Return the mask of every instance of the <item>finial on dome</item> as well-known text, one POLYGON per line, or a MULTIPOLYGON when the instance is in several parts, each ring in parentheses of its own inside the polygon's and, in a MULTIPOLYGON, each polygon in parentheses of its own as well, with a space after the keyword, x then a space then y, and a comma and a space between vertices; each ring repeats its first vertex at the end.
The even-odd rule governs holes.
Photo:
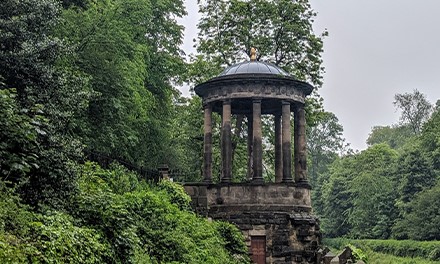
POLYGON ((256 54, 256 49, 252 47, 250 53, 250 60, 252 61, 256 61, 256 57, 257 59, 256 54))

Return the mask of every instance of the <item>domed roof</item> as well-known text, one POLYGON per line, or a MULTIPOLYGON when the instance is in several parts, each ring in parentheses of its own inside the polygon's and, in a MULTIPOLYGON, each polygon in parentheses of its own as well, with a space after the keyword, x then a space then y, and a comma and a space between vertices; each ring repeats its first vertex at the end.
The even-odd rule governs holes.
POLYGON ((224 70, 219 76, 219 77, 223 76, 227 76, 239 74, 269 74, 285 76, 292 77, 287 72, 275 65, 269 63, 258 61, 254 61, 250 60, 252 61, 247 61, 232 65, 224 70))

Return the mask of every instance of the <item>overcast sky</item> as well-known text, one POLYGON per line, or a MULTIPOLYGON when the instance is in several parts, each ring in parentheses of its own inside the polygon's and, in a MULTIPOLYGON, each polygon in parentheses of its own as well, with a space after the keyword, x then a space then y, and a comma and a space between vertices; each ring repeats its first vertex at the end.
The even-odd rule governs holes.
MULTIPOLYGON (((325 38, 323 59, 326 70, 323 87, 318 91, 324 99, 325 109, 336 114, 344 128, 344 136, 353 149, 361 150, 366 148, 365 142, 373 126, 398 124, 399 114, 393 105, 394 94, 410 92, 417 89, 426 95, 431 103, 435 103, 440 96, 440 0, 310 0, 312 7, 318 13, 314 25, 315 33, 321 33, 326 27, 330 36, 325 38)), ((193 52, 192 45, 197 33, 196 25, 199 18, 196 0, 186 0, 188 15, 181 22, 186 26, 184 49, 187 53, 193 52)), ((189 94, 184 89, 183 94, 189 94)))

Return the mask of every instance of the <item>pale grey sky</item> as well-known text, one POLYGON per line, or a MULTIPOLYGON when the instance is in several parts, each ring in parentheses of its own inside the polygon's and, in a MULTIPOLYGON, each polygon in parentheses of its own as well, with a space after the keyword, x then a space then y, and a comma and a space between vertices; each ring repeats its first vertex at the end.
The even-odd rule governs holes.
MULTIPOLYGON (((431 103, 435 103, 440 97, 440 21, 440 0, 310 0, 312 7, 318 14, 313 25, 317 34, 327 28, 330 35, 324 41, 324 50, 323 59, 326 70, 323 87, 318 91, 324 99, 325 110, 335 113, 344 127, 344 136, 353 149, 361 150, 366 148, 365 142, 372 127, 378 125, 389 125, 397 123, 399 115, 393 106, 394 94, 409 92, 416 88, 427 96, 431 103)), ((196 25, 199 18, 196 0, 186 0, 188 16, 180 21, 186 26, 184 49, 187 53, 193 52, 192 45, 197 33, 196 25)), ((183 94, 189 94, 184 89, 183 94)))

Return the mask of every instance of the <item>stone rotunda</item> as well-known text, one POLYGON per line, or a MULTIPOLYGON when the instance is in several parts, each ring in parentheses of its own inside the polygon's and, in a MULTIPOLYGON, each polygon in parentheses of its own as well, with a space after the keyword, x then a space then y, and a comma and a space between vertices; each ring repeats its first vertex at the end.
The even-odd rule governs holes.
POLYGON ((213 219, 228 221, 235 224, 242 230, 249 248, 250 256, 254 263, 317 263, 317 250, 320 238, 319 226, 316 217, 311 213, 310 186, 307 180, 307 156, 305 130, 306 123, 304 105, 306 96, 312 92, 313 88, 310 84, 297 80, 275 65, 256 60, 256 51, 252 49, 250 61, 239 63, 227 68, 218 76, 194 87, 196 94, 202 98, 204 109, 204 153, 203 182, 185 184, 185 188, 192 199, 192 204, 196 211, 213 219), (248 182, 233 183, 232 164, 231 115, 245 115, 248 121, 248 182), (263 181, 263 160, 262 115, 273 115, 275 136, 275 183, 268 183, 263 181), (222 162, 220 183, 213 183, 212 170, 212 115, 214 111, 222 116, 221 133, 221 147, 221 154, 222 162), (294 140, 292 145, 291 116, 292 111, 294 124, 293 132, 294 140), (294 151, 292 164, 292 146, 294 151))

